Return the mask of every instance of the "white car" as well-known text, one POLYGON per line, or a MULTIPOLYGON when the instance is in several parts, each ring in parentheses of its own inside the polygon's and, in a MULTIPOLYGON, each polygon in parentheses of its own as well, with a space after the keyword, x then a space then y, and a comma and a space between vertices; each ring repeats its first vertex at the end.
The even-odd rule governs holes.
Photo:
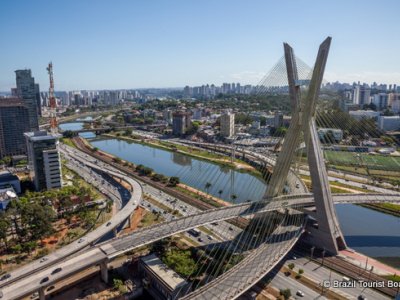
POLYGON ((296 293, 297 296, 304 297, 305 295, 302 291, 298 290, 296 293))

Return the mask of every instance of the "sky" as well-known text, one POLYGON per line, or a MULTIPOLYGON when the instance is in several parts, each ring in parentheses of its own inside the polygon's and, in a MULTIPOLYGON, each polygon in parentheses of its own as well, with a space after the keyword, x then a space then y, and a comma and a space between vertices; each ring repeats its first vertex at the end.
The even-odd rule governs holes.
POLYGON ((400 57, 399 18, 400 0, 359 1, 341 0, 331 1, 309 0, 197 0, 144 0, 71 0, 67 1, 21 0, 0 0, 0 91, 7 91, 15 85, 15 70, 29 68, 42 90, 48 89, 47 63, 52 60, 54 72, 56 90, 104 89, 118 89, 191 86, 209 83, 238 82, 242 84, 256 84, 283 55, 282 43, 287 42, 294 48, 296 55, 309 64, 313 64, 319 44, 329 35, 333 38, 325 75, 327 81, 400 83, 400 57))

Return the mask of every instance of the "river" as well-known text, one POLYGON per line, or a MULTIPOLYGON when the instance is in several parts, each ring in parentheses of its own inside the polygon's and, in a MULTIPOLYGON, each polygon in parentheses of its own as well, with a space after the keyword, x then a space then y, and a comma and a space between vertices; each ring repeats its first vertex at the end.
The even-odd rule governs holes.
MULTIPOLYGON (((123 140, 113 139, 90 140, 92 145, 104 151, 136 164, 142 164, 151 168, 156 172, 169 176, 178 176, 183 183, 203 191, 207 191, 206 186, 207 182, 211 183, 208 193, 228 201, 237 203, 249 200, 260 200, 265 191, 267 186, 262 180, 249 174, 240 172, 205 161, 196 159, 189 156, 123 140), (230 199, 232 194, 238 197, 234 200, 230 199), (222 190, 222 194, 217 193, 222 190)), ((340 224, 348 246, 353 249, 372 257, 396 257, 400 258, 400 218, 355 205, 347 204, 336 205, 340 224)))
MULTIPOLYGON (((79 118, 74 121, 65 123, 63 123, 59 124, 59 128, 63 131, 69 130, 74 131, 80 130, 83 129, 84 125, 84 121, 92 120, 92 117, 89 116, 82 119, 79 118)), ((82 132, 84 133, 79 133, 79 136, 89 139, 91 138, 95 138, 96 137, 95 133, 91 132, 82 132)))

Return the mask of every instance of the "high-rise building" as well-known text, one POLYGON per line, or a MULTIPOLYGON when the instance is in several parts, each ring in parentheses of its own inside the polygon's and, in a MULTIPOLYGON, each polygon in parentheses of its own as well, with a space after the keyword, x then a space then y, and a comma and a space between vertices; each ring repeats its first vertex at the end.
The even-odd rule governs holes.
POLYGON ((170 126, 173 122, 173 114, 171 110, 167 109, 163 111, 163 117, 164 121, 166 121, 170 126))
POLYGON ((39 116, 42 116, 41 109, 41 100, 40 89, 39 84, 35 84, 35 94, 37 106, 37 111, 39 116))
POLYGON ((191 116, 190 112, 187 112, 179 111, 174 113, 173 114, 173 125, 172 123, 173 130, 173 134, 178 136, 186 134, 187 132, 191 127, 191 116))
POLYGON ((24 103, 28 110, 29 118, 29 123, 30 131, 36 131, 39 129, 38 118, 38 107, 37 102, 36 89, 34 79, 31 74, 31 69, 26 69, 24 70, 15 70, 16 75, 16 79, 17 91, 18 97, 22 99, 24 103))
POLYGON ((225 113, 221 115, 220 122, 220 131, 222 136, 225 137, 232 137, 234 134, 234 120, 235 115, 232 113, 225 113))
POLYGON ((388 104, 388 94, 384 93, 377 93, 379 94, 375 94, 373 97, 372 103, 376 106, 378 110, 382 110, 386 108, 387 108, 388 104))
POLYGON ((278 111, 276 111, 274 117, 274 127, 277 128, 282 127, 283 125, 283 113, 278 111))
POLYGON ((26 144, 24 136, 24 133, 30 130, 29 123, 29 113, 27 108, 22 100, 17 98, 0 99, 0 158, 4 158, 6 156, 10 156, 26 154, 26 144))
POLYGON ((29 163, 30 174, 37 191, 48 189, 59 188, 62 186, 61 173, 61 164, 59 152, 57 147, 59 135, 50 134, 45 131, 38 131, 34 132, 29 132, 25 133, 29 163))
POLYGON ((357 85, 354 87, 353 94, 353 102, 354 104, 358 104, 361 107, 366 104, 370 104, 370 94, 371 90, 365 86, 357 85))

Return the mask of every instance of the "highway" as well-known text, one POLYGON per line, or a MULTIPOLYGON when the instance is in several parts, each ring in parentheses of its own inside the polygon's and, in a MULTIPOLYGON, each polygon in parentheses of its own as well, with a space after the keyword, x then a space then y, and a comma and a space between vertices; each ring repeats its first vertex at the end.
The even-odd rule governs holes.
POLYGON ((289 288, 291 290, 292 296, 295 299, 313 299, 326 300, 327 298, 321 295, 315 291, 303 285, 294 279, 290 277, 286 276, 280 272, 277 272, 273 277, 270 284, 274 287, 276 287, 278 290, 285 289, 289 288), (299 291, 299 290, 304 293, 303 297, 296 295, 296 292, 299 291))
MULTIPOLYGON (((36 261, 12 273, 11 278, 1 283, 3 287, 2 291, 6 299, 16 299, 27 295, 38 290, 42 287, 47 287, 56 282, 90 266, 102 263, 128 251, 174 234, 186 231, 199 226, 230 219, 239 216, 252 216, 255 212, 260 213, 267 211, 272 211, 285 206, 313 206, 313 198, 311 194, 302 195, 287 195, 275 198, 271 201, 263 201, 255 203, 245 203, 204 211, 199 211, 192 215, 182 217, 149 227, 138 230, 132 233, 106 242, 97 246, 92 246, 101 234, 96 232, 93 236, 87 236, 82 240, 73 243, 47 256, 45 261, 36 261), (93 247, 83 253, 76 253, 80 250, 89 246, 93 247), (52 274, 57 267, 62 267, 62 271, 52 274), (45 283, 40 283, 40 279, 50 277, 45 283), (87 251, 91 253, 89 260, 86 255, 87 251), (75 253, 74 257, 68 257, 75 253)), ((76 150, 64 147, 63 151, 65 155, 74 155, 75 159, 100 172, 105 171, 111 175, 128 181, 134 187, 130 202, 119 212, 119 222, 123 222, 132 212, 132 208, 139 204, 142 194, 140 184, 126 176, 120 170, 112 170, 112 167, 87 157, 86 154, 80 153, 76 150)), ((333 197, 335 203, 355 203, 400 202, 400 195, 388 194, 338 194, 333 197)), ((261 255, 266 255, 270 248, 261 246, 255 250, 251 264, 258 261, 258 265, 263 267, 260 272, 253 272, 253 276, 260 276, 269 270, 273 265, 264 265, 260 259, 261 255)), ((286 252, 290 250, 292 238, 281 245, 286 252)), ((110 231, 110 227, 103 224, 100 228, 102 235, 110 231)), ((246 285, 241 288, 243 292, 247 289, 246 285)), ((284 253, 281 251, 279 255, 280 258, 284 253)), ((298 228, 292 232, 298 233, 298 228)))
POLYGON ((236 265, 212 281, 182 298, 183 299, 235 299, 252 287, 252 285, 263 277, 278 264, 282 257, 286 255, 294 245, 300 237, 305 224, 305 219, 303 219, 303 223, 299 225, 293 224, 285 224, 278 226, 266 242, 260 245, 241 261, 236 265))
MULTIPOLYGON (((50 266, 83 249, 91 246, 103 236, 112 231, 118 226, 128 219, 133 212, 140 203, 142 196, 142 190, 140 185, 132 179, 128 177, 123 177, 118 173, 112 171, 108 171, 109 174, 128 181, 133 190, 130 195, 130 199, 125 206, 106 223, 93 230, 78 240, 71 243, 56 251, 51 253, 44 257, 15 270, 9 273, 12 276, 0 282, 0 287, 7 285, 17 280, 26 276, 30 276, 35 272, 50 266)), ((100 172, 104 172, 101 168, 94 164, 88 162, 84 160, 80 160, 84 164, 100 172)), ((61 151, 68 160, 72 150, 67 148, 61 149, 61 151)), ((75 156, 75 158, 79 160, 79 158, 75 156)))
MULTIPOLYGON (((331 282, 336 281, 343 281, 343 276, 324 267, 308 259, 303 257, 298 256, 302 254, 296 254, 297 259, 295 260, 291 258, 286 261, 287 264, 291 263, 295 264, 295 271, 298 268, 302 268, 304 271, 304 275, 312 279, 317 282, 321 283, 326 280, 331 282)), ((354 287, 356 288, 330 288, 335 292, 344 296, 347 298, 351 298, 355 299, 361 294, 365 296, 370 300, 390 299, 390 298, 372 289, 366 289, 359 286, 354 287)))

